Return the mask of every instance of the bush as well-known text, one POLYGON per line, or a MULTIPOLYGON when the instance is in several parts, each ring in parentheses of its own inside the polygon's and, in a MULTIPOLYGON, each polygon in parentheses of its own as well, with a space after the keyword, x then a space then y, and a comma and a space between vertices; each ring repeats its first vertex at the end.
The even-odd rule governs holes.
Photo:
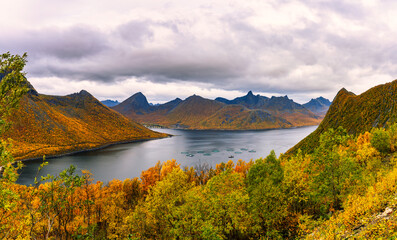
POLYGON ((390 152, 391 148, 390 147, 391 143, 390 142, 390 135, 382 128, 375 128, 372 132, 371 145, 375 148, 380 152, 382 153, 386 153, 390 152))

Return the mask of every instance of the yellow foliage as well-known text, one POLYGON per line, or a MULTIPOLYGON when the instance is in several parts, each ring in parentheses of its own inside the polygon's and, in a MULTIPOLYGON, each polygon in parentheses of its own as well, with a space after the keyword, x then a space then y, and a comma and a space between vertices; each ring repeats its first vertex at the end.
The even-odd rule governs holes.
POLYGON ((175 159, 171 159, 173 160, 169 160, 163 163, 161 168, 160 175, 160 180, 163 180, 167 175, 173 171, 173 169, 178 168, 180 169, 180 164, 177 163, 175 159))
POLYGON ((41 95, 27 95, 22 99, 20 108, 16 110, 11 119, 13 123, 12 127, 8 133, 2 137, 3 139, 12 138, 14 142, 12 153, 16 159, 36 158, 44 155, 48 156, 95 148, 116 143, 163 137, 168 136, 165 134, 154 132, 126 118, 120 114, 105 107, 97 100, 89 94, 79 93, 62 97, 41 95))

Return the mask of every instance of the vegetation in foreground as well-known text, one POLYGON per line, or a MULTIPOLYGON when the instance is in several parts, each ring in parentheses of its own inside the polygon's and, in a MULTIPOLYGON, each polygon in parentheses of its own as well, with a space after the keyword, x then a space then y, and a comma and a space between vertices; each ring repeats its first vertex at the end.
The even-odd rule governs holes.
POLYGON ((140 179, 114 180, 107 184, 100 182, 94 183, 91 174, 85 170, 81 176, 75 174, 73 166, 55 177, 47 175, 48 182, 27 186, 15 184, 6 174, 1 181, 2 204, 0 211, 0 237, 8 239, 113 239, 285 239, 306 238, 310 239, 361 238, 389 238, 397 236, 397 224, 394 208, 396 203, 397 177, 396 157, 393 152, 397 145, 397 124, 386 130, 376 129, 353 138, 340 129, 329 131, 322 135, 319 147, 311 154, 304 155, 299 153, 289 158, 277 158, 273 152, 265 158, 249 162, 239 161, 219 164, 213 169, 203 166, 182 169, 175 160, 170 160, 142 172, 140 179))
MULTIPOLYGON (((388 239, 397 237, 397 224, 395 211, 397 183, 397 167, 395 152, 397 148, 397 123, 385 129, 376 128, 357 136, 348 135, 342 128, 328 130, 321 135, 317 147, 310 153, 304 154, 300 151, 292 155, 277 158, 273 152, 266 158, 248 162, 241 161, 218 164, 214 169, 204 166, 200 166, 182 169, 175 159, 159 164, 142 172, 140 179, 113 180, 106 185, 100 182, 94 182, 90 173, 85 171, 80 175, 75 174, 73 165, 57 176, 49 176, 35 182, 34 186, 15 185, 18 167, 11 164, 14 160, 9 152, 9 142, 0 141, 0 159, 3 172, 0 181, 0 238, 5 239, 281 239, 307 238, 312 239, 356 238, 360 239, 383 238, 388 239)), ((21 73, 26 57, 3 54, 1 58, 1 69, 0 96, 1 112, 0 133, 4 133, 9 126, 7 120, 19 99, 26 90, 21 83, 23 77, 21 73)))

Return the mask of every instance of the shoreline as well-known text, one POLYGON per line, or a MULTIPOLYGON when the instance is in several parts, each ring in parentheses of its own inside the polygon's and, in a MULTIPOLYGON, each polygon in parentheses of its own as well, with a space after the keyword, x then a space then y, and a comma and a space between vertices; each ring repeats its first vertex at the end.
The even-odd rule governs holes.
MULTIPOLYGON (((308 127, 319 126, 319 124, 316 124, 312 125, 296 126, 285 128, 267 128, 249 129, 229 129, 211 128, 207 129, 183 128, 169 128, 165 127, 161 129, 164 129, 177 130, 196 131, 237 131, 260 131, 277 130, 294 129, 308 127)), ((149 129, 151 129, 150 127, 149 129)))
MULTIPOLYGON (((76 154, 94 151, 106 148, 112 146, 126 144, 138 142, 142 142, 147 141, 168 138, 172 137, 173 135, 168 134, 168 136, 164 137, 149 138, 143 139, 130 140, 105 144, 94 148, 84 149, 79 150, 60 154, 47 156, 45 154, 45 159, 51 159, 74 155, 76 154)), ((18 162, 24 162, 37 160, 41 160, 44 158, 42 157, 38 157, 34 158, 30 158, 18 160, 12 163, 14 164, 18 162)))
MULTIPOLYGON (((45 155, 45 158, 48 159, 61 158, 59 157, 69 156, 81 153, 90 152, 103 149, 109 147, 117 145, 127 144, 131 143, 162 139, 171 137, 174 135, 168 134, 168 136, 164 137, 149 138, 143 139, 129 140, 117 142, 109 143, 96 147, 87 149, 83 149, 70 152, 63 153, 54 155, 45 155)), ((175 130, 192 131, 236 131, 234 132, 243 131, 262 131, 277 130, 281 130, 301 128, 308 127, 317 126, 319 125, 307 125, 305 126, 299 126, 287 128, 279 128, 257 129, 199 129, 177 128, 162 128, 165 129, 175 130)), ((14 164, 18 162, 25 162, 30 161, 41 160, 44 158, 42 157, 36 157, 32 158, 29 158, 17 160, 12 163, 14 164)))

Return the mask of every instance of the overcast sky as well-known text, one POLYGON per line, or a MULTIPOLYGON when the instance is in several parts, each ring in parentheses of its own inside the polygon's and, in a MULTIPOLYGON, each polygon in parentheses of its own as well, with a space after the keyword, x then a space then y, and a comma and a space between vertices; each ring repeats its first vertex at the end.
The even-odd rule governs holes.
POLYGON ((315 0, 290 1, 286 0, 239 0, 235 1, 217 0, 172 0, 70 0, 66 1, 44 0, 14 0, 1 2, 0 27, 0 52, 10 52, 14 54, 28 53, 28 63, 25 69, 29 80, 39 92, 54 95, 65 95, 85 89, 101 100, 110 99, 122 100, 139 91, 145 94, 150 102, 162 102, 171 100, 176 97, 185 98, 193 94, 209 98, 220 96, 231 98, 243 95, 250 90, 257 94, 268 96, 286 95, 298 102, 303 103, 315 97, 324 96, 332 100, 338 90, 343 87, 358 94, 373 86, 395 80, 397 75, 397 1, 355 0, 346 1, 332 0, 327 1, 315 0))

